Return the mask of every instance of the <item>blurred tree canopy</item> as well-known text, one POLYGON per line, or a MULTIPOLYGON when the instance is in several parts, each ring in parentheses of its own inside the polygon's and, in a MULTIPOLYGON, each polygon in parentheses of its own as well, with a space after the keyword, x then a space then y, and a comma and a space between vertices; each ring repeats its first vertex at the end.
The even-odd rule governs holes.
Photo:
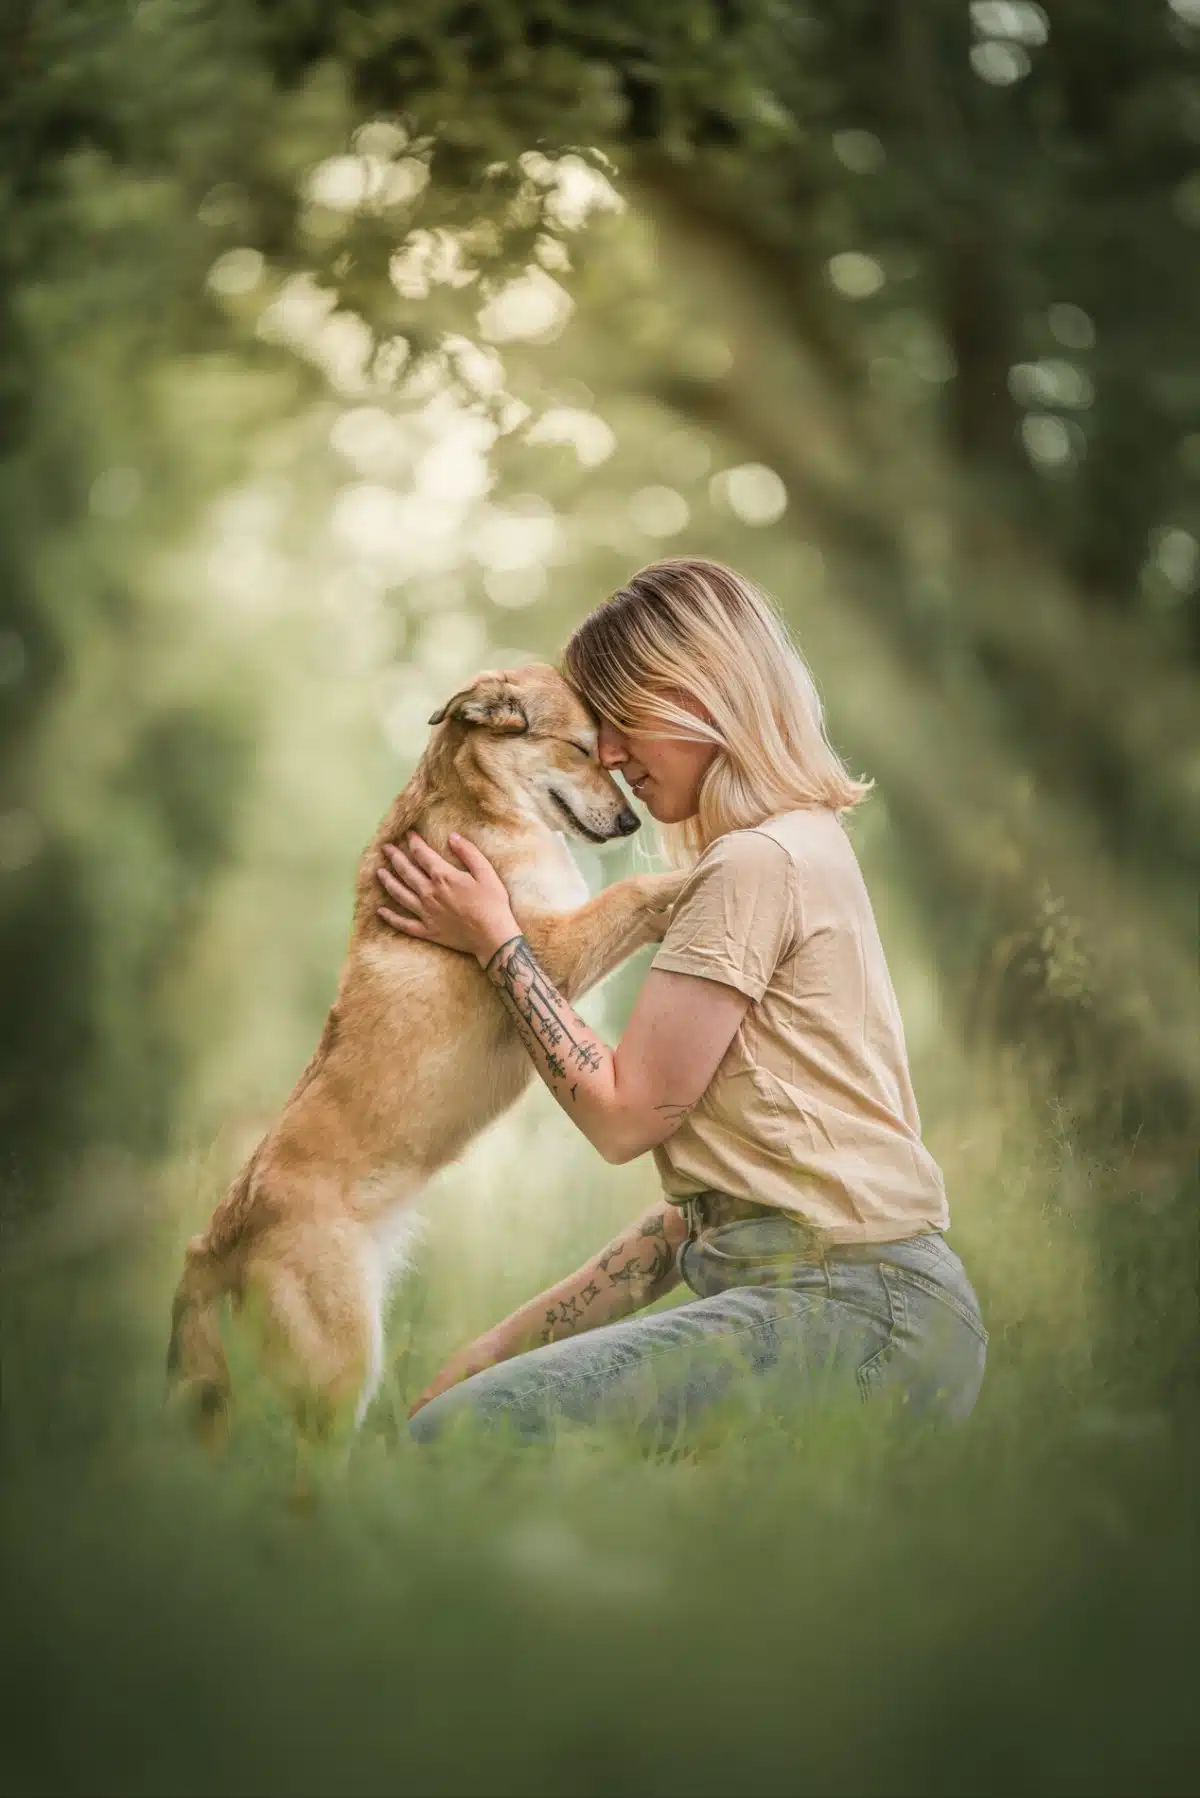
POLYGON ((644 391, 783 479, 795 541, 818 548, 843 618, 883 648, 910 710, 904 737, 869 744, 902 848, 976 1028, 1040 1046, 1064 1092, 1078 1076, 1092 1127, 1184 1149, 1200 1084, 1192 1002, 1200 812, 1200 361, 1193 321, 1200 257, 1200 4, 1184 0, 1114 10, 1096 0, 790 4, 790 0, 597 0, 585 7, 511 0, 362 0, 352 9, 285 0, 13 0, 0 25, 0 726, 4 749, 0 793, 0 1119, 18 1198, 60 1154, 99 1136, 151 1150, 162 1140, 182 1050, 167 1017, 172 978, 224 860, 259 737, 261 667, 234 649, 172 574, 174 548, 286 421, 327 390, 416 395, 435 366, 503 438, 519 432, 520 332, 506 388, 479 364, 479 315, 529 269, 570 282, 569 196, 546 160, 567 156, 577 186, 604 169, 665 245, 653 305, 603 234, 576 273, 600 295, 586 322, 601 356, 631 357, 644 391), (724 344, 681 329, 699 295, 729 325, 724 344))

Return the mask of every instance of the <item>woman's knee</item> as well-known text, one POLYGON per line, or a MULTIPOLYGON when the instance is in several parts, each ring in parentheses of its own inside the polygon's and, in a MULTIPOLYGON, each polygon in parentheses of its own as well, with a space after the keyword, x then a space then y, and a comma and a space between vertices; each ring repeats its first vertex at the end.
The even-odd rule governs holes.
POLYGON ((468 1419, 478 1423, 486 1420, 485 1413, 474 1401, 474 1395, 470 1390, 475 1382, 470 1380, 449 1389, 423 1406, 409 1422, 410 1438, 419 1443, 426 1444, 442 1436, 452 1427, 465 1427, 468 1419))
POLYGON ((441 1410, 442 1400, 438 1398, 429 1402, 410 1419, 408 1428, 411 1440, 420 1444, 427 1444, 436 1438, 443 1426, 441 1410))
POLYGON ((532 1402, 527 1383, 510 1376, 507 1366, 488 1369, 449 1389, 423 1407, 409 1423, 411 1439, 424 1445, 452 1431, 506 1431, 522 1439, 545 1434, 545 1420, 541 1409, 532 1402))

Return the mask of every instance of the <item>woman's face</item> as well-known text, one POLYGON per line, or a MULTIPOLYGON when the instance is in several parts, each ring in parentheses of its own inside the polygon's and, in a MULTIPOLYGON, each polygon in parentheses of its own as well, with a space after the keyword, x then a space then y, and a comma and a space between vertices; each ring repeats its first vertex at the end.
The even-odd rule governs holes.
MULTIPOLYGON (((618 771, 632 792, 659 823, 676 824, 696 816, 699 804, 699 792, 704 776, 718 752, 716 745, 688 740, 670 739, 624 731, 604 720, 599 727, 598 756, 605 768, 618 771)), ((684 708, 700 716, 702 709, 685 695, 672 695, 684 708)))

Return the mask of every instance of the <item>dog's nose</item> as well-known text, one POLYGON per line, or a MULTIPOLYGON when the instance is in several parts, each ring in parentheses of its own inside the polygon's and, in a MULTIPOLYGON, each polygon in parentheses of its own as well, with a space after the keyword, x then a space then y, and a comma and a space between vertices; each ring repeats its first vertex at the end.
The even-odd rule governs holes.
POLYGON ((636 814, 629 808, 623 808, 615 819, 615 826, 618 833, 623 836, 627 836, 637 831, 640 827, 640 821, 636 814))

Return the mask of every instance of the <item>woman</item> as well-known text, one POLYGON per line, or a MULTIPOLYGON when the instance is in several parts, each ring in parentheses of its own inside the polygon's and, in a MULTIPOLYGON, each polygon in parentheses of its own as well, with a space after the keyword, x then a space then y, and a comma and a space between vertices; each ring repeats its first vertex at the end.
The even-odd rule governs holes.
POLYGON ((948 1213, 941 1171, 922 1143, 897 1004, 862 875, 839 815, 866 797, 826 739, 815 683, 772 609, 747 581, 713 562, 684 558, 650 565, 584 621, 565 649, 564 672, 599 718, 598 755, 649 809, 675 847, 696 857, 618 1048, 597 1039, 533 961, 499 877, 474 845, 452 837, 457 868, 414 836, 378 875, 391 901, 380 913, 395 929, 476 956, 516 1017, 538 1073, 574 1124, 611 1163, 653 1151, 665 1196, 593 1259, 458 1352, 415 1403, 413 1434, 427 1440, 464 1411, 540 1437, 561 1417, 678 1427, 734 1388, 798 1406, 840 1391, 895 1394, 901 1402, 957 1420, 969 1414, 981 1385, 987 1340, 974 1290, 944 1235, 948 1213), (621 1322, 684 1280, 695 1299, 649 1317, 621 1322), (521 1004, 531 980, 539 980, 539 1006, 521 1004))

